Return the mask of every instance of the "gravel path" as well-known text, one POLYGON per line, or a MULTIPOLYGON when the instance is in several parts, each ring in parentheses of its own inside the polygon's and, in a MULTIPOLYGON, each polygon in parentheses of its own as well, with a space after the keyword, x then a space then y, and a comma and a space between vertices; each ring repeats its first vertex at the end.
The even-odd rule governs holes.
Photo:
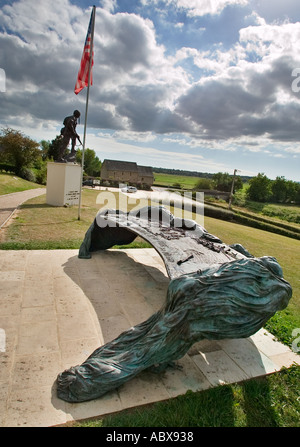
POLYGON ((4 225, 9 219, 15 211, 21 204, 30 199, 41 195, 46 193, 46 188, 36 188, 38 189, 33 189, 14 193, 10 194, 0 195, 0 228, 4 226, 4 225))

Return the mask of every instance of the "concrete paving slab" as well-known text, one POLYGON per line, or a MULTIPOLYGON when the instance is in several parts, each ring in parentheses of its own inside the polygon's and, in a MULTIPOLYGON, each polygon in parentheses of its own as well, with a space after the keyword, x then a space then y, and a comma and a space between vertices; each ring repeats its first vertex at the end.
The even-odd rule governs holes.
POLYGON ((210 388, 211 384, 205 376, 196 365, 195 363, 189 355, 185 355, 184 357, 177 362, 178 368, 170 368, 165 371, 162 376, 162 381, 171 397, 176 397, 184 394, 188 391, 192 391, 195 392, 204 390, 210 388))
POLYGON ((212 386, 216 386, 226 384, 243 381, 248 378, 246 373, 231 358, 222 350, 217 351, 206 353, 201 353, 192 357, 193 360, 198 368, 201 370, 212 386))
POLYGON ((258 377, 267 373, 275 371, 280 369, 271 359, 262 352, 258 352, 256 345, 248 339, 237 339, 233 340, 224 340, 218 341, 223 350, 246 374, 248 378, 258 377))
POLYGON ((231 383, 271 373, 300 362, 298 356, 263 329, 248 339, 230 340, 204 340, 195 344, 184 357, 177 362, 178 368, 170 368, 159 374, 144 372, 126 384, 98 399, 78 404, 69 404, 56 397, 56 376, 64 370, 82 363, 95 349, 118 336, 123 331, 145 320, 164 304, 169 281, 164 265, 154 249, 132 249, 128 250, 110 250, 93 254, 92 260, 78 259, 78 250, 28 251, 2 251, 0 262, 0 328, 1 338, 0 361, 0 427, 31 427, 60 425, 71 421, 100 416, 130 408, 176 397, 189 391, 199 391, 224 383, 231 383))

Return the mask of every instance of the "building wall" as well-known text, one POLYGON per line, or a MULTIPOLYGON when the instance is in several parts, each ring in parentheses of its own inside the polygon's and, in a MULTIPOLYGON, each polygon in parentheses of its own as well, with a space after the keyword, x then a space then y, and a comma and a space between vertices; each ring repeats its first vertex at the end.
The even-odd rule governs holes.
POLYGON ((142 183, 152 186, 153 184, 154 179, 153 176, 150 176, 144 175, 139 178, 139 182, 142 183))
POLYGON ((108 180, 126 182, 137 182, 139 181, 139 177, 137 173, 129 171, 122 171, 114 170, 110 171, 105 169, 101 169, 101 178, 104 180, 108 180))
POLYGON ((154 180, 153 174, 151 174, 151 168, 140 167, 135 164, 131 163, 119 162, 121 163, 116 162, 115 167, 113 161, 109 161, 107 164, 104 160, 101 170, 101 176, 102 180, 114 181, 134 183, 142 183, 152 185, 154 180), (129 166, 132 165, 132 171, 125 168, 129 166), (119 169, 121 164, 124 169, 119 169))

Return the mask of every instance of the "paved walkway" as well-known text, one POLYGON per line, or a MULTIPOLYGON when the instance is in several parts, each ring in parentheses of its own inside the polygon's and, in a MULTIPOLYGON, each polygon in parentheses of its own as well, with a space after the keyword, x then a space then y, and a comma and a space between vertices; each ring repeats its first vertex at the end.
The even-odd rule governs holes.
POLYGON ((265 330, 261 330, 249 339, 206 341, 195 344, 179 362, 183 369, 169 369, 159 374, 145 372, 101 398, 88 402, 72 404, 60 400, 56 394, 56 378, 59 373, 68 368, 82 363, 99 346, 113 339, 123 331, 145 320, 164 304, 169 281, 164 265, 154 249, 130 249, 124 250, 109 250, 93 254, 92 260, 78 259, 78 250, 20 251, 2 251, 0 260, 0 427, 31 427, 60 425, 72 421, 103 415, 146 404, 169 399, 185 394, 187 390, 200 391, 222 384, 237 382, 271 373, 300 362, 300 356, 278 342, 265 330))
POLYGON ((33 189, 15 193, 2 195, 0 197, 0 229, 5 224, 14 212, 21 204, 30 199, 46 193, 46 188, 36 188, 38 189, 33 189))

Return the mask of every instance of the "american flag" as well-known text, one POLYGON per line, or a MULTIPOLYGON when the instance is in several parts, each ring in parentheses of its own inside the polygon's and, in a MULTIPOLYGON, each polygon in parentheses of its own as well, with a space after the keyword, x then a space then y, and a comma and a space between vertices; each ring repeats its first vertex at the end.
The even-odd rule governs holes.
MULTIPOLYGON (((92 33, 93 25, 95 18, 95 6, 92 11, 85 43, 79 70, 77 79, 74 91, 76 95, 80 92, 83 88, 88 86, 89 72, 89 65, 91 54, 91 49, 92 33)), ((94 53, 92 49, 91 75, 90 73, 90 85, 94 84, 93 83, 92 71, 92 67, 94 64, 94 53)))

